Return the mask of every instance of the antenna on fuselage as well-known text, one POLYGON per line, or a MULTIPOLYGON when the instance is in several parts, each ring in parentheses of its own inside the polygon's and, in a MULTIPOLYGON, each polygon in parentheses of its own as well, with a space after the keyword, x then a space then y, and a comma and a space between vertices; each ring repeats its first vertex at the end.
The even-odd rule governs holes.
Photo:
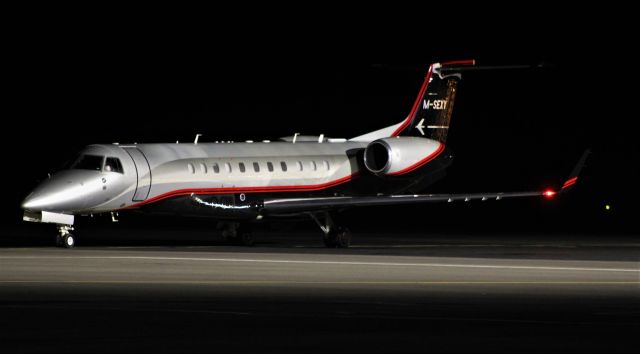
POLYGON ((298 136, 300 133, 295 133, 292 140, 292 143, 295 144, 298 136))
POLYGON ((199 137, 203 135, 201 134, 196 134, 194 141, 194 145, 197 145, 198 143, 199 137))

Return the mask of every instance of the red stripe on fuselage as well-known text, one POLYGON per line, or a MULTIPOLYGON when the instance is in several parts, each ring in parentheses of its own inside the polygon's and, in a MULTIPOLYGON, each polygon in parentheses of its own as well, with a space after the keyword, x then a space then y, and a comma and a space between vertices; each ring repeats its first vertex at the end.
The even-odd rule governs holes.
POLYGON ((316 191, 325 189, 345 183, 353 179, 358 173, 335 180, 321 184, 311 185, 275 186, 247 187, 213 188, 201 188, 183 189, 167 192, 144 201, 132 205, 126 208, 134 208, 153 203, 162 200, 177 196, 195 194, 203 195, 222 194, 245 193, 258 193, 262 192, 267 193, 294 192, 316 191))
POLYGON ((406 168, 396 172, 386 174, 390 176, 395 176, 408 173, 413 171, 417 169, 426 164, 434 159, 443 152, 445 148, 444 144, 440 144, 438 148, 432 153, 423 159, 416 163, 406 168))
POLYGON ((411 110, 408 116, 405 120, 400 127, 397 128, 391 136, 394 137, 401 133, 410 123, 413 120, 422 100, 423 97, 428 87, 429 82, 432 74, 432 66, 430 66, 422 86, 411 110))

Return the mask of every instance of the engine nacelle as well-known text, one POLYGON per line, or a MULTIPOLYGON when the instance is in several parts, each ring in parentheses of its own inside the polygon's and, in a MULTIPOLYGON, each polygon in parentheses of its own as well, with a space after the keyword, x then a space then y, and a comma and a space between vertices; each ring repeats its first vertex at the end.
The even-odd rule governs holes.
POLYGON ((367 169, 377 175, 396 176, 411 172, 436 158, 444 149, 444 144, 437 141, 425 138, 415 137, 390 137, 373 141, 366 147, 364 155, 364 162, 367 169))

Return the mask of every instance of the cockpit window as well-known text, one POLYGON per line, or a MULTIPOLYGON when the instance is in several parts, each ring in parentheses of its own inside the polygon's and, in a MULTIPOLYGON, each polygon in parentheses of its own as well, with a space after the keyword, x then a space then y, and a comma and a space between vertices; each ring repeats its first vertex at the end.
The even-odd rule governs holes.
POLYGON ((69 167, 72 169, 94 170, 101 171, 102 169, 102 163, 104 158, 103 156, 83 154, 69 167))
POLYGON ((121 163, 119 159, 114 157, 107 157, 106 160, 104 167, 104 172, 112 172, 123 173, 123 169, 121 163))

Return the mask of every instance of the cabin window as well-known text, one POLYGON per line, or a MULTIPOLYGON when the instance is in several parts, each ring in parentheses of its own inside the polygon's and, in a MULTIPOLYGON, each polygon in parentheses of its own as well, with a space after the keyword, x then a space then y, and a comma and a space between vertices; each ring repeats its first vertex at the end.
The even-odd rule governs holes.
POLYGON ((188 163, 187 166, 190 173, 195 174, 195 168, 193 164, 192 163, 188 163))
POLYGON ((271 162, 267 162, 267 167, 269 172, 273 172, 274 170, 273 164, 271 162))
POLYGON ((215 163, 212 165, 213 171, 214 173, 218 174, 220 172, 220 168, 218 164, 219 163, 215 163))
POLYGON ((239 165, 239 169, 241 173, 244 173, 246 170, 245 166, 243 162, 240 162, 239 165))
POLYGON ((281 161, 280 165, 283 172, 286 172, 287 170, 287 166, 286 162, 282 161, 281 161))
POLYGON ((232 168, 230 163, 228 162, 226 163, 225 164, 225 168, 227 173, 231 173, 232 172, 232 168))
POLYGON ((324 166, 327 171, 331 170, 330 169, 330 166, 328 161, 326 160, 324 160, 323 163, 324 166))
POLYGON ((200 168, 202 173, 206 174, 207 172, 207 167, 204 163, 200 163, 200 168))
POLYGON ((71 169, 94 170, 98 171, 102 170, 102 165, 104 157, 96 155, 82 155, 72 164, 71 169))
POLYGON ((301 161, 297 161, 296 165, 297 165, 299 171, 303 171, 303 165, 301 161))
POLYGON ((255 162, 253 162, 253 167, 255 172, 260 172, 260 168, 259 163, 255 162))
POLYGON ((124 173, 123 170, 122 165, 119 159, 114 157, 107 157, 106 160, 105 164, 104 169, 105 172, 109 172, 124 173))
POLYGON ((314 171, 318 170, 317 169, 317 165, 315 161, 311 161, 310 164, 311 169, 314 171))

